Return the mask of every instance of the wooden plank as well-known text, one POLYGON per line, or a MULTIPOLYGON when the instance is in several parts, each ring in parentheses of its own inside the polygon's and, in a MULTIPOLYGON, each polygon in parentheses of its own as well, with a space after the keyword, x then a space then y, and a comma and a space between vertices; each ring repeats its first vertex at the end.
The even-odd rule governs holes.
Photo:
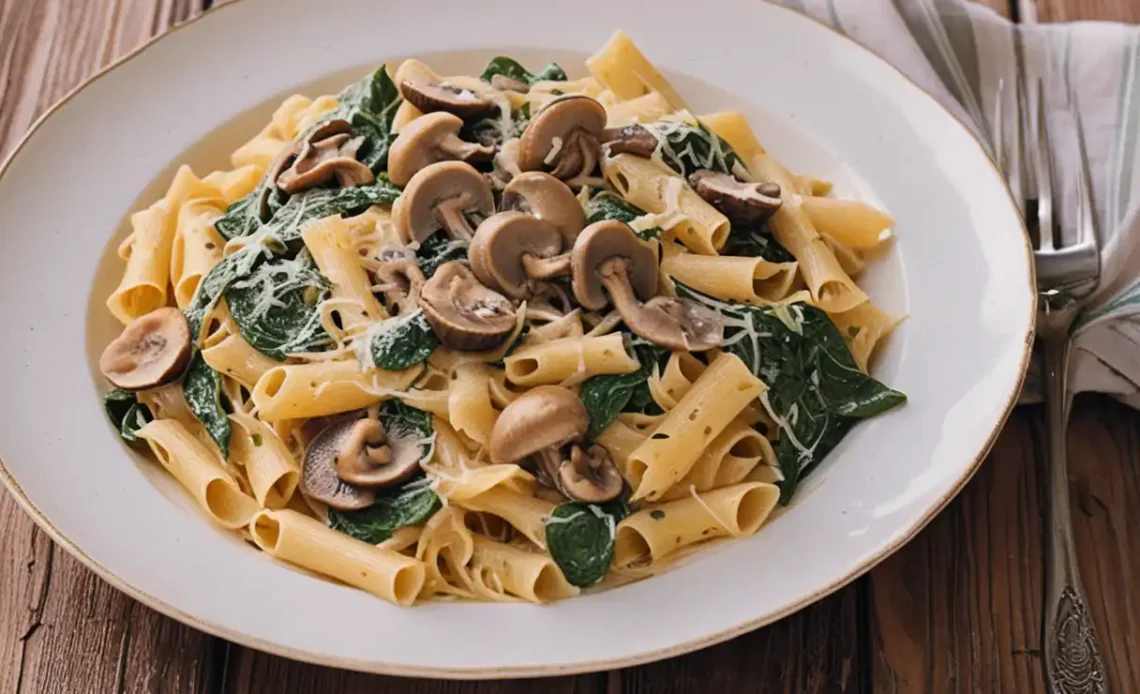
MULTIPOLYGON (((0 690, 7 692, 217 692, 223 662, 216 652, 218 641, 155 613, 110 587, 49 541, 6 493, 0 493, 0 606, 0 690)), ((40 112, 100 67, 152 35, 198 12, 192 0, 108 0, 104 3, 79 0, 0 0, 0 125, 0 156, 6 154, 40 112)))
POLYGON ((1110 21, 1140 22, 1140 3, 1135 0, 1036 0, 1039 22, 1055 22, 1091 19, 1110 21))
POLYGON ((526 694, 538 691, 548 694, 600 694, 605 691, 605 673, 558 678, 472 682, 415 679, 370 675, 305 664, 234 645, 231 649, 225 688, 226 694, 277 694, 288 691, 304 692, 310 694, 526 694))
POLYGON ((790 694, 861 692, 870 684, 863 663, 869 653, 860 629, 867 619, 862 612, 861 587, 856 584, 778 623, 722 644, 687 655, 614 673, 607 694, 649 694, 666 691, 672 694, 704 694, 708 692, 766 692, 790 694))

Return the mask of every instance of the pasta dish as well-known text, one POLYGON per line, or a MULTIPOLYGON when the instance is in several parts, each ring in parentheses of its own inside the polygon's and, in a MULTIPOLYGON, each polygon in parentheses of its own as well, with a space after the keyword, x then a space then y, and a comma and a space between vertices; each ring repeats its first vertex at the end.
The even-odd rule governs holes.
POLYGON ((183 165, 163 198, 130 217, 131 233, 118 249, 126 271, 106 307, 126 327, 103 351, 99 368, 112 387, 104 405, 122 440, 151 452, 211 520, 274 557, 402 605, 434 599, 551 601, 649 576, 705 542, 753 535, 857 423, 906 402, 867 372, 875 348, 897 323, 855 284, 868 252, 890 239, 892 218, 864 202, 830 197, 830 183, 789 169, 769 155, 738 110, 697 115, 622 31, 585 63, 588 76, 573 80, 554 62, 534 74, 507 56, 494 58, 479 76, 441 76, 416 59, 380 68, 335 96, 289 97, 263 130, 232 154, 231 167, 201 177, 183 165))

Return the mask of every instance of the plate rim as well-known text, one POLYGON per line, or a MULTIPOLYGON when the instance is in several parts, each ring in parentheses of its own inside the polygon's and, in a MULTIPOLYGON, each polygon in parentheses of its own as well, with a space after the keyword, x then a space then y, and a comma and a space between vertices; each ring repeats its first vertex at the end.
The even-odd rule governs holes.
MULTIPOLYGON (((1035 301, 1030 303, 1030 313, 1017 376, 1001 414, 981 447, 942 497, 911 525, 899 531, 896 537, 844 576, 768 614, 710 634, 666 647, 608 660, 592 660, 561 665, 541 666, 448 667, 412 665, 321 655, 279 644, 200 618, 147 593, 106 568, 68 538, 30 500, 0 457, 0 481, 17 503, 52 540, 112 587, 163 615, 218 638, 279 656, 307 663, 383 675, 462 680, 475 680, 565 676, 624 668, 676 657, 727 641, 773 623, 807 607, 862 577, 913 539, 958 496, 984 462, 1018 402, 1030 364, 1038 314, 1035 301)), ((81 81, 36 118, 0 164, 0 183, 20 152, 40 128, 53 115, 86 88, 168 36, 218 12, 239 4, 242 0, 224 0, 199 14, 150 38, 81 81)), ((1004 177, 971 127, 899 68, 867 47, 812 16, 779 4, 776 0, 753 0, 806 19, 839 39, 870 55, 874 61, 892 71, 946 114, 967 133, 1001 181, 1004 177)), ((1029 292, 1036 296, 1036 276, 1028 230, 1021 215, 1017 214, 1028 272, 1029 292)), ((1012 206, 1018 206, 1010 188, 1002 186, 1012 206)))

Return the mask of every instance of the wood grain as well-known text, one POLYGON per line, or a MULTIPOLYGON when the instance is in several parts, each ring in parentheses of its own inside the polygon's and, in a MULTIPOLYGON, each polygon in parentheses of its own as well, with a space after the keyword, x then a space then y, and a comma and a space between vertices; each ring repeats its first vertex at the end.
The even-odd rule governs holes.
MULTIPOLYGON (((1042 482, 1037 463, 1042 433, 1038 409, 1017 410, 986 464, 966 490, 924 533, 866 578, 807 609, 765 629, 687 656, 612 673, 555 679, 472 683, 436 682, 364 675, 297 663, 212 638, 158 614, 115 591, 50 542, 5 493, 0 493, 0 691, 27 694, 45 692, 222 692, 234 694, 398 692, 410 694, 551 692, 555 694, 631 694, 731 692, 1043 692, 1041 663, 1037 648, 1042 567, 1040 546, 1042 482)), ((1139 415, 1103 397, 1079 398, 1070 434, 1075 529, 1086 588, 1102 635, 1111 684, 1116 692, 1140 692, 1140 664, 1134 656, 1140 635, 1140 421, 1139 415)), ((37 114, 101 66, 155 34, 203 10, 211 0, 0 0, 0 157, 20 138, 37 114)), ((1036 0, 1041 22, 1088 18, 1140 21, 1138 0, 1036 0)), ((1002 14, 1011 16, 1006 0, 984 0, 1002 14)))

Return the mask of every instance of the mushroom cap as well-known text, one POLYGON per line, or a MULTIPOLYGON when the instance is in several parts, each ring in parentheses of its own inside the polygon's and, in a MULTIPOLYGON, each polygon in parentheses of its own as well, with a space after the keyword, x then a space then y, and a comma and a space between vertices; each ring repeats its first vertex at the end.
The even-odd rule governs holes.
POLYGON ((307 446, 303 459, 300 486, 307 495, 339 510, 358 510, 370 506, 376 498, 372 490, 344 482, 337 473, 337 457, 352 434, 358 418, 348 417, 334 422, 323 429, 307 446))
POLYGON ((275 181, 279 188, 290 195, 327 184, 335 178, 342 187, 353 187, 372 183, 375 179, 374 172, 356 159, 356 154, 364 138, 353 138, 347 133, 339 133, 319 140, 315 139, 305 142, 289 167, 278 175, 275 181))
POLYGON ((415 174, 427 166, 445 159, 438 145, 450 136, 457 137, 464 122, 458 117, 445 111, 425 115, 414 119, 403 127, 389 148, 388 171, 390 181, 399 186, 406 186, 415 174))
POLYGON ((547 448, 556 448, 585 436, 589 426, 589 416, 584 404, 574 392, 561 386, 543 385, 527 391, 518 397, 501 412, 493 427, 489 443, 490 459, 495 463, 514 463, 547 448))
POLYGON ((500 201, 500 210, 520 210, 555 225, 563 236, 567 247, 571 246, 586 224, 586 216, 582 205, 569 186, 557 178, 544 172, 532 171, 514 177, 504 188, 500 201))
POLYGON ((337 474, 344 482, 361 487, 372 488, 392 486, 406 480, 418 471, 423 452, 415 435, 408 431, 394 430, 389 436, 378 419, 366 418, 353 422, 353 428, 336 459, 337 474))
POLYGON ((774 183, 742 182, 727 174, 710 170, 704 169, 693 172, 688 178, 690 185, 703 199, 727 217, 733 224, 750 225, 758 225, 767 222, 782 205, 779 185, 774 183))
POLYGON ((637 124, 632 124, 621 127, 604 129, 600 142, 611 155, 627 153, 636 156, 647 158, 651 158, 660 143, 657 138, 649 129, 637 124))
POLYGON ((116 387, 133 391, 157 387, 177 380, 188 366, 192 351, 192 339, 190 326, 184 314, 175 307, 161 307, 141 316, 125 327, 121 334, 106 347, 100 358, 100 371, 116 387))
MULTIPOLYGON (((688 299, 658 296, 639 306, 633 306, 633 297, 629 295, 624 302, 615 295, 614 303, 627 326, 632 332, 649 341, 673 351, 700 352, 720 346, 723 340, 725 324, 719 314, 699 303, 688 299)), ((619 287, 615 287, 617 293, 624 291, 619 287)))
POLYGON ((624 486, 624 480, 605 447, 595 444, 584 450, 578 445, 572 446, 570 459, 560 465, 554 482, 558 489, 570 499, 585 503, 604 503, 619 496, 624 486))
POLYGON ((394 221, 397 231, 405 242, 422 242, 436 231, 443 229, 454 238, 460 230, 450 227, 453 223, 439 209, 442 202, 452 206, 452 213, 458 215, 475 214, 484 219, 494 213, 495 203, 492 188, 484 176, 468 164, 457 161, 447 161, 432 164, 418 171, 411 179, 401 195, 399 207, 394 210, 394 221))
POLYGON ((576 239, 572 254, 572 287, 579 304, 589 310, 602 310, 608 302, 601 278, 601 265, 614 258, 626 259, 626 273, 635 294, 644 301, 656 294, 658 283, 658 269, 656 252, 648 245, 641 241, 627 224, 616 220, 603 220, 587 226, 576 239))
POLYGON ((553 149, 556 137, 565 146, 576 131, 583 131, 597 139, 603 132, 607 117, 605 109, 599 102, 588 96, 575 94, 559 97, 547 104, 529 123, 521 138, 519 156, 519 166, 524 171, 542 170, 546 165, 546 160, 553 149))
POLYGON ((407 101, 424 113, 446 112, 464 119, 472 119, 488 115, 497 110, 496 104, 464 85, 453 84, 446 80, 435 82, 404 79, 400 85, 401 93, 407 101))
POLYGON ((488 349, 500 344, 515 330, 517 319, 516 310, 509 300, 497 292, 482 285, 463 261, 450 261, 441 265, 423 286, 420 297, 420 305, 429 324, 444 345, 456 350, 473 351, 488 349))
POLYGON ((523 212, 507 211, 490 216, 480 224, 468 250, 468 258, 473 272, 480 282, 510 297, 518 299, 525 298, 530 292, 530 278, 523 261, 524 256, 545 259, 559 254, 563 248, 563 238, 554 225, 523 212))

